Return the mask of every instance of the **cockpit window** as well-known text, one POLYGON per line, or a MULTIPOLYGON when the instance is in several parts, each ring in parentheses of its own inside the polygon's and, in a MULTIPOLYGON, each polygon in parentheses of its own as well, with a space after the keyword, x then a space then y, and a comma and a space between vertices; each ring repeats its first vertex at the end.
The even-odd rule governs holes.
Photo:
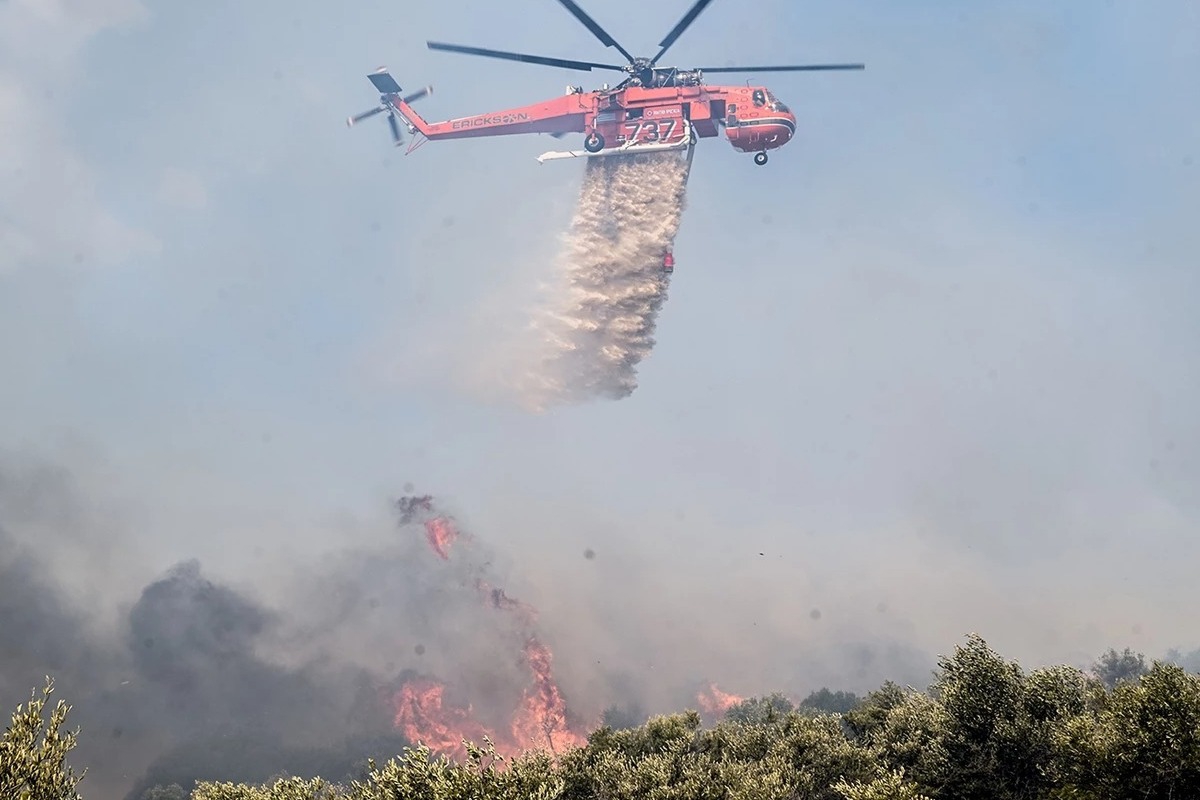
POLYGON ((758 89, 753 92, 752 98, 755 106, 762 107, 766 102, 766 96, 763 90, 758 89))
POLYGON ((770 109, 777 112, 785 113, 789 113, 789 108, 768 90, 766 94, 770 109))

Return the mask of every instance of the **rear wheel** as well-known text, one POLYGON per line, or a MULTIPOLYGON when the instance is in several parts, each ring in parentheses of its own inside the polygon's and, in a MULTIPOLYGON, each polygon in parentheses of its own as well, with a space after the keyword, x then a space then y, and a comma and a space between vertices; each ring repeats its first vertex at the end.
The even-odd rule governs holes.
POLYGON ((593 132, 585 138, 584 145, 585 148, 588 152, 595 153, 604 148, 604 138, 596 132, 593 132))
POLYGON ((754 161, 757 165, 761 166, 766 164, 768 160, 768 154, 764 151, 755 154, 754 161))

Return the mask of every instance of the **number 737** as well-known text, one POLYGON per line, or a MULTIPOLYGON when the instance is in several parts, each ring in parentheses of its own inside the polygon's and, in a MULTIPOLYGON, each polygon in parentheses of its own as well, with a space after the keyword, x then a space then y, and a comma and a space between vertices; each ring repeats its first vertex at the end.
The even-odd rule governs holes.
POLYGON ((669 140, 678 124, 678 120, 673 119, 658 121, 647 121, 643 120, 625 123, 625 128, 631 132, 626 139, 630 142, 655 142, 669 140))

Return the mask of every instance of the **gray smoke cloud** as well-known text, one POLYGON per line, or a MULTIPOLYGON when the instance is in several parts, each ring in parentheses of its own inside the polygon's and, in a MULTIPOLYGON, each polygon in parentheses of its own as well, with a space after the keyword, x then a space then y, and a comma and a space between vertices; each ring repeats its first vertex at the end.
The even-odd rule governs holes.
POLYGON ((685 157, 676 152, 636 154, 589 159, 581 188, 578 208, 564 241, 560 277, 534 324, 549 351, 527 381, 526 398, 535 409, 602 398, 619 399, 628 396, 637 388, 637 367, 653 350, 657 316, 667 298, 671 275, 663 270, 663 256, 673 245, 686 203, 686 184, 691 169, 691 149, 685 157))
MULTIPOLYGON (((72 719, 84 732, 76 764, 89 770, 85 786, 88 800, 138 800, 148 786, 205 779, 261 781, 278 772, 342 779, 367 757, 387 758, 406 744, 394 726, 394 694, 407 679, 430 678, 446 684, 445 702, 492 730, 507 731, 518 699, 531 682, 520 648, 529 629, 521 616, 501 607, 512 597, 540 609, 535 634, 554 651, 554 672, 574 725, 587 728, 611 705, 642 715, 697 707, 696 694, 712 681, 737 695, 783 691, 798 699, 821 685, 862 692, 888 678, 924 686, 936 657, 918 645, 921 620, 870 627, 837 620, 837 603, 796 614, 794 604, 781 599, 799 576, 792 569, 763 563, 752 587, 729 573, 727 592, 696 594, 694 574, 715 574, 695 563, 674 577, 659 573, 643 553, 623 555, 611 536, 572 567, 490 522, 449 520, 459 533, 443 557, 428 543, 425 522, 448 514, 434 502, 409 516, 394 507, 318 560, 296 561, 279 552, 267 555, 251 578, 232 582, 185 558, 138 587, 111 588, 84 607, 65 573, 64 541, 98 547, 113 535, 109 525, 91 518, 94 488, 77 486, 63 470, 11 466, 0 460, 0 701, 7 709, 24 700, 46 673, 57 678, 60 696, 76 705, 72 719), (580 592, 544 578, 564 575, 580 592), (539 581, 555 585, 550 595, 536 590, 539 581), (503 537, 504 548, 487 546, 492 536, 503 537)), ((689 547, 666 531, 642 549, 689 547)), ((843 574, 835 568, 815 585, 820 595, 843 574)), ((529 522, 531 510, 522 515, 538 539, 554 526, 529 522)), ((884 579, 868 571, 858 575, 864 587, 884 579)), ((893 553, 893 571, 912 565, 893 553)), ((813 553, 815 562, 833 564, 827 554, 813 553)), ((972 600, 964 587, 959 602, 972 600)))
MULTIPOLYGON (((696 692, 709 684, 716 666, 703 655, 712 645, 702 637, 666 634, 657 617, 637 618, 625 610, 647 594, 636 586, 655 583, 634 570, 606 579, 613 608, 560 609, 526 591, 552 566, 529 560, 532 551, 512 543, 498 551, 435 503, 391 509, 369 531, 315 561, 297 563, 280 552, 266 557, 257 576, 235 582, 212 573, 195 559, 182 559, 140 586, 110 587, 99 597, 69 590, 62 553, 51 543, 66 540, 95 547, 114 534, 87 514, 96 499, 66 471, 0 463, 0 701, 11 709, 49 674, 57 681, 58 695, 74 704, 72 721, 84 730, 75 764, 88 770, 85 787, 88 800, 137 800, 151 786, 205 779, 260 781, 280 772, 342 779, 369 757, 387 758, 407 744, 395 726, 395 693, 408 679, 431 678, 446 685, 445 702, 492 731, 509 731, 521 696, 532 683, 522 648, 531 632, 554 651, 554 671, 574 730, 588 730, 610 706, 657 714, 696 706, 696 692), (458 533, 443 557, 429 544, 425 522, 446 518, 458 533), (532 625, 513 601, 528 601, 541 612, 532 625), (92 597, 86 609, 78 597, 92 597)), ((902 659, 872 652, 831 655, 849 666, 876 658, 867 675, 894 674, 902 659)), ((802 695, 805 680, 769 686, 802 695)), ((604 565, 588 554, 581 563, 604 565)))
POLYGON ((321 563, 293 566, 281 554, 268 565, 285 575, 264 573, 261 584, 231 584, 207 573, 195 559, 181 560, 141 588, 105 595, 106 608, 84 608, 64 582, 57 541, 103 538, 84 515, 62 511, 82 507, 79 488, 62 471, 0 464, 0 701, 10 710, 48 675, 55 679, 58 696, 73 704, 72 723, 84 730, 75 764, 88 770, 84 790, 89 800, 137 800, 149 786, 206 779, 261 781, 280 771, 342 779, 370 757, 387 758, 409 744, 395 727, 394 693, 405 680, 425 676, 446 683, 448 703, 471 708, 482 723, 500 728, 530 677, 520 660, 522 639, 518 622, 489 608, 478 587, 481 580, 497 586, 505 580, 505 564, 478 541, 451 560, 442 560, 426 543, 422 518, 389 515, 371 540, 350 545, 321 563), (74 524, 56 537, 47 534, 69 518, 74 524))

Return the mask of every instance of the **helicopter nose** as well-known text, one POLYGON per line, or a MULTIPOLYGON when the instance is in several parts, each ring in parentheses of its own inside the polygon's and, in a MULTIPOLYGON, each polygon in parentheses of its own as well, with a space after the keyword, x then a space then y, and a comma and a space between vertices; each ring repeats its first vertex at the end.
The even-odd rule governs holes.
POLYGON ((796 118, 789 110, 777 114, 767 121, 762 133, 767 149, 771 149, 783 146, 793 138, 796 128, 796 118))
POLYGON ((776 129, 782 143, 787 143, 794 136, 796 129, 796 118, 794 113, 785 108, 778 116, 778 125, 776 129))

